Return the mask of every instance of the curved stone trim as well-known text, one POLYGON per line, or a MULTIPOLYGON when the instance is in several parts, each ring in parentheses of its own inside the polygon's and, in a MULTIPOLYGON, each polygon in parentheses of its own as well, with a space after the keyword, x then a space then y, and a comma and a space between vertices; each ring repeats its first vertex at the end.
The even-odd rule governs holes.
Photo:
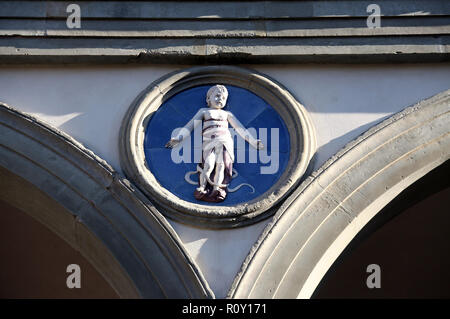
POLYGON ((106 163, 69 136, 27 115, 0 103, 0 186, 2 190, 0 198, 23 210, 44 224, 87 258, 118 294, 121 298, 210 298, 214 297, 206 282, 195 263, 188 255, 178 237, 166 220, 134 186, 116 172, 106 163))
POLYGON ((219 228, 241 226, 256 222, 273 214, 272 208, 286 198, 303 176, 316 149, 315 133, 310 119, 305 109, 287 90, 278 83, 264 75, 255 71, 238 67, 228 66, 201 66, 173 72, 153 83, 142 92, 131 105, 122 123, 119 146, 121 165, 127 177, 135 182, 141 190, 159 207, 161 212, 176 220, 202 227, 219 228), (153 113, 169 98, 186 89, 201 85, 218 83, 233 85, 249 90, 265 100, 276 110, 285 123, 289 131, 291 152, 287 166, 280 178, 267 192, 252 200, 242 204, 230 206, 215 206, 192 203, 182 200, 160 185, 156 178, 149 169, 146 163, 144 149, 145 128, 153 113))
POLYGON ((241 271, 236 278, 229 293, 229 298, 310 298, 322 278, 347 245, 356 235, 379 211, 402 191, 424 175, 450 158, 450 89, 444 92, 408 108, 377 125, 349 144, 329 160, 318 170, 305 180, 283 204, 261 236, 244 263, 241 271))

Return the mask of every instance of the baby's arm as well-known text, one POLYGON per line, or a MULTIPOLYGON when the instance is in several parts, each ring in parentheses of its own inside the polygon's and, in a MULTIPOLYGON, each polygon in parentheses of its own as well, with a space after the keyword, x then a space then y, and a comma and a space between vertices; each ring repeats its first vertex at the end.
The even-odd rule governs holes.
POLYGON ((181 129, 178 137, 174 137, 169 140, 164 147, 171 148, 182 142, 186 137, 190 136, 190 134, 194 129, 196 127, 200 124, 202 123, 202 121, 204 114, 204 108, 201 108, 187 124, 181 129))
POLYGON ((240 122, 231 112, 227 112, 228 114, 228 121, 231 125, 242 138, 247 141, 250 145, 256 149, 262 149, 264 148, 264 144, 259 140, 255 139, 251 134, 240 122))

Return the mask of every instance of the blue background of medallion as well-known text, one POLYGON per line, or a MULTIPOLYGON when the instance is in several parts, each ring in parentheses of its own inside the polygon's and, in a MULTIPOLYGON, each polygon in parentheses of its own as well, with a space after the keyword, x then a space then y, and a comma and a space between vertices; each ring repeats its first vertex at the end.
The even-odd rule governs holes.
MULTIPOLYGON (((245 163, 237 163, 237 141, 235 137, 234 144, 235 160, 232 167, 238 171, 238 176, 232 180, 229 186, 232 188, 242 183, 250 183, 255 189, 255 193, 251 193, 250 187, 244 186, 234 193, 229 193, 224 202, 216 204, 196 201, 193 195, 196 186, 187 183, 184 178, 186 172, 196 170, 196 163, 174 163, 171 158, 171 149, 165 148, 165 144, 170 140, 173 130, 184 126, 197 112, 201 107, 207 107, 206 94, 211 85, 205 85, 188 89, 177 94, 164 102, 152 116, 147 126, 145 134, 144 149, 147 163, 150 170, 162 186, 181 199, 195 203, 219 206, 232 205, 249 201, 259 196, 265 192, 277 181, 284 171, 288 163, 290 147, 289 134, 285 124, 277 112, 264 100, 248 90, 230 85, 226 85, 229 94, 225 110, 232 112, 236 117, 247 129, 253 127, 259 133, 259 128, 267 128, 268 137, 265 146, 266 154, 271 155, 272 150, 270 128, 279 128, 279 167, 277 172, 273 174, 260 174, 260 166, 270 166, 270 163, 261 163, 259 153, 257 163, 249 163, 249 144, 245 142, 245 163)), ((191 134, 191 141, 183 141, 191 143, 191 160, 194 162, 194 149, 193 134, 191 134)), ((191 180, 198 181, 198 175, 192 175, 191 180)))

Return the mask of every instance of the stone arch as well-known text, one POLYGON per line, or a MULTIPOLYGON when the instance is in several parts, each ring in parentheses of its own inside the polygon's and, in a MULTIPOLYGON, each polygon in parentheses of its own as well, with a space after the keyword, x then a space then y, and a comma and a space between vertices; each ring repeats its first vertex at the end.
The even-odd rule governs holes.
POLYGON ((0 199, 24 211, 42 223, 81 253, 97 270, 118 294, 121 298, 213 298, 212 293, 195 263, 188 255, 178 237, 166 220, 134 186, 112 169, 107 163, 69 136, 29 116, 0 103, 0 199))
POLYGON ((407 187, 450 158, 450 89, 433 97, 407 108, 372 128, 345 147, 303 182, 286 201, 277 212, 273 220, 266 228, 244 263, 240 273, 236 278, 228 295, 232 298, 310 298, 322 278, 347 245, 366 224, 386 205, 407 187))

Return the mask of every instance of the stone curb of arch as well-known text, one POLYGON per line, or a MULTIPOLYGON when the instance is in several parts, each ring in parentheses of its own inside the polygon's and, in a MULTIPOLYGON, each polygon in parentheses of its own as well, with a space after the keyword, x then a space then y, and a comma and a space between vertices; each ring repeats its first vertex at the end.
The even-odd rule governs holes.
POLYGON ((227 298, 310 298, 322 278, 354 236, 387 204, 411 184, 450 158, 450 89, 405 109, 372 128, 347 145, 304 181, 283 204, 251 250, 234 281, 227 298))
MULTIPOLYGON (((315 134, 312 122, 304 107, 280 84, 266 75, 253 70, 234 66, 218 65, 216 66, 199 66, 180 70, 170 73, 149 85, 133 102, 123 120, 121 128, 119 145, 121 166, 126 176, 138 186, 167 217, 180 222, 190 224, 196 227, 219 229, 245 226, 257 222, 270 216, 274 213, 276 206, 281 204, 300 182, 309 165, 316 148, 315 134), (162 186, 148 167, 145 159, 144 142, 146 126, 152 115, 161 105, 165 101, 179 92, 196 86, 215 83, 234 85, 249 90, 262 98, 276 110, 285 123, 289 132, 291 143, 290 157, 286 169, 278 180, 268 191, 251 201, 231 206, 216 206, 193 203, 180 199, 162 186)), ((166 135, 170 138, 170 132, 166 135)))
POLYGON ((198 267, 185 250, 177 235, 165 219, 137 188, 115 171, 104 161, 71 137, 31 116, 0 103, 0 175, 1 199, 26 212, 49 228, 78 251, 95 267, 121 298, 215 298, 198 267))

